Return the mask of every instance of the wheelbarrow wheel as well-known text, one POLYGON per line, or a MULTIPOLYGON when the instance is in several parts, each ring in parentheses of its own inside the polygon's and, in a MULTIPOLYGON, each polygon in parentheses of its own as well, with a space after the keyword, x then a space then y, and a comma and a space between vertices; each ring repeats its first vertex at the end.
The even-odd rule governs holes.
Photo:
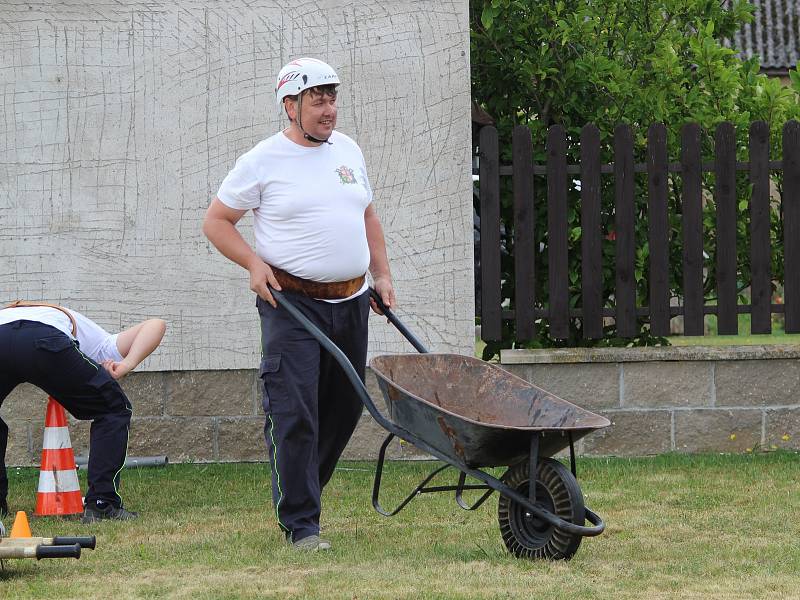
MULTIPOLYGON (((557 560, 572 558, 582 541, 582 536, 565 532, 538 518, 522 505, 501 495, 498 507, 498 517, 502 538, 509 552, 520 558, 557 560)), ((585 511, 583 497, 576 479, 564 465, 550 457, 540 461, 537 471, 536 505, 568 522, 583 526, 585 519, 585 511)), ((505 483, 527 497, 529 488, 529 463, 525 461, 511 467, 503 477, 505 483)))

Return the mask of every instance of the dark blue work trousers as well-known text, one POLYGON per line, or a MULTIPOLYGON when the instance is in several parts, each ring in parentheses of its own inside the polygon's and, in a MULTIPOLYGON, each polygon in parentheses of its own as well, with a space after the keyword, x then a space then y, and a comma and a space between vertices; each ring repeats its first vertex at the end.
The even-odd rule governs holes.
MULTIPOLYGON (((274 308, 259 298, 257 302, 261 323, 263 353, 260 373, 263 383, 263 404, 266 417, 265 436, 270 456, 273 500, 279 525, 293 542, 318 533, 321 510, 321 491, 331 478, 338 460, 353 433, 362 412, 362 402, 340 366, 330 354, 281 306, 274 308)), ((299 294, 283 292, 286 297, 345 353, 363 381, 366 363, 368 331, 369 293, 341 303, 332 303, 311 299, 299 294)))
MULTIPOLYGON (((119 475, 126 457, 129 427, 132 412, 130 403, 119 385, 104 368, 81 352, 77 343, 56 328, 41 323, 22 320, 0 326, 0 407, 9 393, 19 384, 27 382, 37 386, 53 397, 74 417, 81 420, 92 420, 88 469, 88 488, 85 498, 86 505, 100 500, 118 507, 123 503, 118 493, 119 475)), ((0 501, 7 495, 7 481, 5 459, 8 431, 7 425, 0 418, 0 501)))

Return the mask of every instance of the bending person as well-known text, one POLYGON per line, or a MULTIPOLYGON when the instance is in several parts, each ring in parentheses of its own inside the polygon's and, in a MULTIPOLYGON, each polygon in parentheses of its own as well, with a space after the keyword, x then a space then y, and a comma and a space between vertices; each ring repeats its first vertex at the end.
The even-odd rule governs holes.
MULTIPOLYGON (((138 515, 125 509, 118 491, 121 470, 125 461, 132 407, 117 380, 132 370, 158 346, 167 326, 162 319, 150 319, 113 335, 79 312, 51 304, 18 301, 0 310, 0 407, 8 395, 18 384, 26 382, 37 386, 56 399, 71 415, 80 420, 91 420, 88 483, 82 522, 89 523, 103 519, 128 520, 138 515)), ((8 512, 7 499, 8 483, 5 464, 8 427, 0 418, 0 512, 8 512)))

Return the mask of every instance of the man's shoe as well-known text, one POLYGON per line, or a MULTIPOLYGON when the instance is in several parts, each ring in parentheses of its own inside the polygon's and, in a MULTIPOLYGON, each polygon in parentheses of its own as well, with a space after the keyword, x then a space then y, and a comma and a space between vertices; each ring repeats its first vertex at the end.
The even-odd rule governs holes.
POLYGON ((95 505, 86 505, 81 521, 82 523, 87 524, 103 520, 120 520, 124 521, 131 520, 138 518, 138 513, 134 512, 128 511, 122 507, 115 507, 109 503, 102 507, 95 505))
POLYGON ((290 543, 291 547, 299 551, 319 551, 330 550, 331 546, 330 542, 321 538, 317 535, 312 535, 290 543))

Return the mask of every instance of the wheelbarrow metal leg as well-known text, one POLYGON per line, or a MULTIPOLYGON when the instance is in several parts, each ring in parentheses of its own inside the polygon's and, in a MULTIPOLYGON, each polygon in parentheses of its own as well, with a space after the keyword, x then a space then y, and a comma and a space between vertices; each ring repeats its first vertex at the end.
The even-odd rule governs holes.
POLYGON ((437 475, 451 466, 450 464, 445 464, 435 470, 424 479, 395 509, 390 511, 383 508, 379 500, 379 496, 383 467, 385 459, 385 454, 389 444, 395 436, 394 434, 389 434, 384 441, 380 449, 376 470, 373 488, 372 503, 375 511, 384 516, 392 516, 398 513, 412 500, 421 493, 438 490, 425 488, 426 484, 430 481, 437 475))
POLYGON ((529 468, 529 499, 532 505, 536 503, 536 477, 538 466, 539 444, 539 437, 538 432, 534 432, 531 436, 529 468))
POLYGON ((386 514, 380 505, 378 498, 379 494, 386 449, 394 437, 394 434, 390 433, 385 439, 380 448, 379 453, 374 480, 372 496, 372 504, 376 511, 382 514, 386 514))
POLYGON ((570 466, 573 477, 577 478, 576 469, 576 462, 574 444, 573 435, 572 431, 569 431, 568 434, 570 454, 570 466))
POLYGON ((456 502, 462 509, 470 511, 477 509, 480 506, 493 494, 494 489, 486 485, 465 485, 466 475, 462 470, 459 476, 459 481, 456 490, 456 502), (480 489, 487 490, 474 504, 470 505, 465 502, 462 495, 465 489, 480 489))

